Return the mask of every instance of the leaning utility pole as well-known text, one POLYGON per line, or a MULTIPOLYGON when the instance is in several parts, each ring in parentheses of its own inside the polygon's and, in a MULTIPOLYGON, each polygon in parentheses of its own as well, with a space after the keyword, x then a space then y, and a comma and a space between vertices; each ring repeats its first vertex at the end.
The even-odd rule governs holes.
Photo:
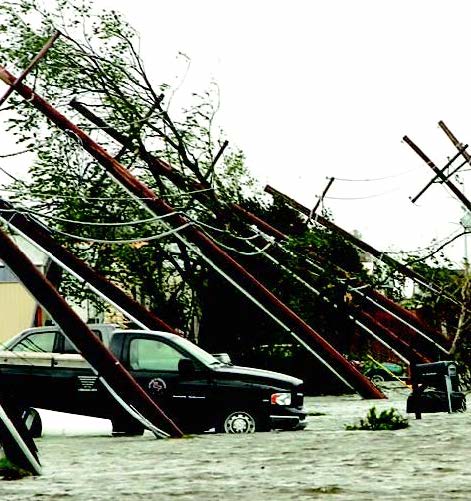
POLYGON ((219 220, 223 220, 227 219, 230 213, 235 213, 248 222, 255 225, 266 234, 278 239, 285 239, 284 235, 274 227, 268 224, 259 217, 248 211, 238 204, 232 203, 228 204, 229 212, 221 209, 217 200, 214 192, 209 182, 205 181, 199 181, 186 177, 168 163, 157 157, 149 153, 142 144, 135 144, 131 138, 111 126, 81 103, 74 99, 69 104, 75 110, 100 129, 106 133, 118 143, 130 151, 137 151, 141 159, 146 162, 152 175, 157 179, 159 176, 163 176, 170 180, 176 187, 182 190, 188 190, 192 191, 192 195, 211 210, 215 210, 219 220))
MULTIPOLYGON (((172 181, 174 185, 181 189, 191 189, 195 198, 208 207, 217 215, 219 222, 224 221, 232 215, 236 214, 248 223, 256 226, 264 233, 282 241, 290 238, 274 227, 237 204, 232 203, 228 205, 230 212, 221 208, 219 204, 216 205, 217 199, 213 191, 209 192, 210 187, 203 182, 197 181, 184 177, 169 164, 145 151, 141 143, 137 148, 142 159, 147 162, 154 176, 163 175, 172 181)), ((363 330, 383 344, 401 358, 405 360, 414 360, 421 363, 425 363, 431 360, 424 357, 430 356, 433 358, 437 357, 437 350, 444 350, 431 340, 432 347, 422 344, 420 353, 412 345, 412 339, 408 343, 396 335, 387 327, 379 323, 374 316, 369 315, 365 312, 364 322, 356 321, 363 330), (365 324, 374 325, 374 331, 365 324)), ((135 149, 132 140, 127 136, 108 124, 82 104, 75 100, 71 100, 70 105, 93 124, 107 133, 117 142, 128 149, 135 149)), ((326 194, 335 179, 331 177, 321 197, 326 194)), ((315 289, 311 289, 315 294, 320 295, 315 289)), ((274 258, 266 254, 269 259, 274 258)), ((284 266, 279 262, 277 266, 284 266)), ((358 316, 364 312, 357 312, 358 316)), ((310 214, 315 212, 316 208, 310 214)))
MULTIPOLYGON (((341 379, 348 385, 354 388, 365 398, 385 398, 383 394, 362 374, 313 329, 249 273, 236 261, 220 248, 200 230, 196 229, 188 219, 176 213, 170 205, 157 197, 155 193, 135 177, 123 166, 81 130, 28 87, 20 83, 15 90, 33 106, 39 110, 57 126, 80 141, 81 146, 97 160, 113 178, 133 195, 153 214, 169 216, 168 222, 175 230, 175 236, 186 245, 196 246, 202 258, 221 273, 225 278, 242 292, 288 332, 304 345, 341 379)), ((16 79, 4 68, 0 68, 0 79, 11 86, 16 79)))
MULTIPOLYGON (((446 343, 446 339, 439 333, 423 322, 409 311, 373 289, 369 288, 365 289, 354 289, 353 292, 362 304, 362 309, 368 307, 376 310, 385 312, 391 319, 396 320, 407 328, 409 337, 413 336, 417 334, 426 340, 427 344, 435 347, 435 356, 440 352, 447 353, 447 351, 441 344, 446 343)), ((323 226, 342 236, 360 249, 370 253, 387 262, 386 257, 387 257, 397 266, 402 264, 386 256, 382 257, 380 252, 361 240, 347 232, 330 221, 317 214, 317 222, 323 226)), ((264 189, 273 196, 279 196, 284 202, 304 215, 309 216, 310 210, 293 199, 269 186, 264 189)), ((411 277, 416 273, 402 265, 411 277)), ((433 354, 427 349, 430 357, 433 354)), ((424 278, 421 279, 426 283, 424 278)))
POLYGON ((442 129, 453 144, 466 161, 471 164, 471 155, 465 150, 467 149, 463 147, 463 145, 456 137, 446 125, 443 121, 439 121, 438 124, 441 129, 442 129))
POLYGON ((165 436, 182 437, 182 432, 141 387, 121 364, 119 360, 107 349, 99 339, 70 307, 53 286, 4 232, 0 229, 0 257, 8 266, 28 290, 56 322, 64 334, 79 351, 97 374, 100 381, 123 408, 158 436, 165 436), (169 434, 160 430, 162 423, 169 434))
MULTIPOLYGON (((395 269, 403 275, 413 280, 417 283, 435 293, 440 294, 444 293, 440 289, 418 273, 390 256, 380 251, 337 225, 323 216, 319 214, 316 217, 316 222, 322 226, 340 235, 359 249, 370 254, 379 260, 385 263, 395 269)), ((308 208, 304 206, 292 198, 267 184, 265 191, 275 197, 278 197, 288 205, 305 215, 309 216, 310 212, 308 208)), ((457 303, 456 299, 446 296, 452 302, 457 303)))

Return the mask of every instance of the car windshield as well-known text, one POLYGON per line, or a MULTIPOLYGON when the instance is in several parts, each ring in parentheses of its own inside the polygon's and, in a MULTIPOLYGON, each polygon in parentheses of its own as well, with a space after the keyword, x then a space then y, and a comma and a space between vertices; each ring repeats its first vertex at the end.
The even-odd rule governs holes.
POLYGON ((184 338, 180 337, 177 339, 175 339, 179 345, 204 364, 208 366, 221 366, 226 365, 212 355, 188 340, 184 338))

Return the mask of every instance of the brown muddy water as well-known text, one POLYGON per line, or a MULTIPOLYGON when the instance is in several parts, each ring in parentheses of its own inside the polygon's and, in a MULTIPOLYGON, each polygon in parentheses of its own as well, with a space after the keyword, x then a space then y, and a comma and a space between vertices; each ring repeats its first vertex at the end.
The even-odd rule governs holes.
POLYGON ((389 401, 365 401, 353 396, 306 398, 306 405, 311 414, 305 431, 260 433, 243 436, 207 434, 179 440, 155 440, 151 434, 135 438, 113 438, 107 435, 109 427, 87 425, 86 435, 76 436, 77 430, 67 430, 68 418, 46 430, 46 435, 37 441, 44 470, 43 476, 13 481, 0 481, 0 500, 165 500, 169 499, 206 500, 294 500, 315 499, 338 500, 439 500, 471 500, 471 439, 471 412, 459 414, 425 414, 420 422, 410 416, 410 428, 396 431, 345 431, 344 425, 364 416, 373 403, 379 409, 395 406, 404 414, 407 391, 389 388, 389 401))

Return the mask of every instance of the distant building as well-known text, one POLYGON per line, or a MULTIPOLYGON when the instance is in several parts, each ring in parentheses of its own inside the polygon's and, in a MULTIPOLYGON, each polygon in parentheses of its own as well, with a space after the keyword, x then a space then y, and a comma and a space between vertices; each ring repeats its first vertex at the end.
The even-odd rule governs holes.
MULTIPOLYGON (((47 312, 41 309, 36 301, 11 270, 0 259, 0 316, 1 320, 0 335, 0 351, 1 343, 27 328, 37 325, 43 325, 47 323, 53 323, 47 312)), ((92 302, 88 300, 79 305, 68 303, 84 322, 91 323, 109 322, 113 323, 124 324, 125 319, 122 314, 112 307, 108 308, 106 313, 96 310, 92 302)), ((47 268, 49 258, 21 236, 12 237, 18 247, 23 251, 38 269, 43 274, 47 268)))
MULTIPOLYGON (((32 326, 37 308, 37 303, 27 290, 9 268, 0 260, 0 315, 1 319, 0 336, 0 343, 10 338, 22 330, 32 326)), ((15 242, 40 270, 43 271, 46 260, 46 256, 42 253, 38 251, 30 244, 21 237, 14 237, 15 242)))

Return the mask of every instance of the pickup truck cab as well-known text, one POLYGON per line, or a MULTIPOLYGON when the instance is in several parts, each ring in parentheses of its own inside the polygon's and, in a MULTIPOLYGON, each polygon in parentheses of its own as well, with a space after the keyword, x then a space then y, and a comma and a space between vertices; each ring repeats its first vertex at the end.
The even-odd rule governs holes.
MULTIPOLYGON (((184 338, 170 333, 139 330, 121 330, 109 325, 92 325, 90 326, 144 389, 185 433, 197 433, 212 429, 228 433, 248 433, 273 429, 301 429, 305 427, 302 381, 287 375, 258 369, 235 366, 223 362, 184 338)), ((138 434, 143 432, 141 425, 122 410, 111 397, 89 365, 67 340, 56 326, 26 330, 8 342, 5 351, 0 352, 0 391, 9 393, 24 410, 34 407, 112 419, 114 433, 138 434)))

